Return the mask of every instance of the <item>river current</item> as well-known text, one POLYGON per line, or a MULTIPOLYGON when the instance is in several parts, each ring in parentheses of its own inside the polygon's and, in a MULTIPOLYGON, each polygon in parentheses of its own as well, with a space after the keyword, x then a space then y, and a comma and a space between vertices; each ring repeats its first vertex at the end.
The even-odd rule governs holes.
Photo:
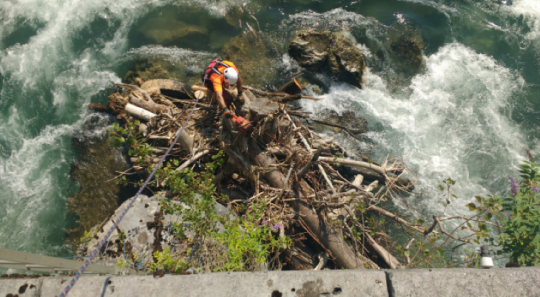
MULTIPOLYGON (((540 157, 538 121, 540 117, 540 2, 533 0, 457 0, 376 0, 341 1, 281 0, 222 1, 202 0, 143 0, 123 1, 101 0, 3 0, 0 6, 0 247, 57 256, 70 255, 73 249, 66 241, 66 231, 77 225, 78 217, 68 212, 68 198, 79 191, 80 185, 71 178, 73 166, 85 158, 81 148, 106 137, 105 129, 115 118, 88 110, 88 103, 105 103, 116 82, 120 82, 139 58, 164 59, 186 77, 198 76, 207 62, 213 57, 221 54, 221 48, 231 38, 247 30, 256 31, 271 53, 272 65, 282 71, 296 71, 295 63, 286 55, 286 46, 297 29, 346 31, 366 56, 368 66, 362 90, 327 78, 327 90, 320 102, 302 102, 303 108, 316 114, 325 108, 340 112, 350 110, 367 120, 370 130, 363 145, 342 134, 334 134, 349 150, 368 149, 373 160, 380 161, 387 156, 400 156, 418 179, 419 188, 426 193, 438 193, 437 187, 447 176, 457 181, 454 191, 458 197, 445 209, 441 199, 429 194, 406 197, 394 201, 397 208, 413 204, 417 214, 468 213, 465 206, 476 195, 485 195, 492 191, 505 193, 509 190, 508 177, 517 175, 517 164, 526 159, 525 148, 540 157), (410 30, 421 33, 423 44, 423 70, 410 77, 403 77, 388 60, 381 59, 377 51, 386 41, 390 30, 410 30)), ((111 149, 111 154, 119 163, 123 162, 121 151, 111 149)), ((264 87, 276 88, 273 80, 264 87)))

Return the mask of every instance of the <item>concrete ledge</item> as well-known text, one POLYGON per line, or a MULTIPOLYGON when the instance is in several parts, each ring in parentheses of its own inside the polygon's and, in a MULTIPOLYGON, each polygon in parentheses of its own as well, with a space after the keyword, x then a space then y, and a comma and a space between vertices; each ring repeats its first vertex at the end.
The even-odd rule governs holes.
MULTIPOLYGON (((196 275, 167 275, 163 277, 143 276, 82 276, 70 293, 68 297, 100 296, 105 288, 105 296, 160 296, 229 296, 280 297, 293 296, 297 297, 368 296, 427 296, 431 297, 460 296, 540 296, 540 268, 501 268, 488 270, 478 269, 421 269, 377 271, 371 270, 300 271, 219 273, 196 275)), ((68 277, 48 277, 37 279, 0 279, 0 297, 9 296, 58 296, 72 279, 68 277)))
MULTIPOLYGON (((41 293, 42 283, 45 278, 39 278, 35 279, 6 279, 0 280, 0 297, 10 296, 29 297, 37 297, 42 296, 41 293)), ((56 295, 60 295, 59 291, 56 295)))
POLYGON ((422 269, 400 270, 387 270, 388 281, 393 289, 394 293, 390 288, 390 296, 415 296, 419 297, 464 296, 540 296, 540 268, 534 267, 530 268, 498 268, 485 270, 481 269, 422 269))
MULTIPOLYGON (((341 297, 348 296, 388 296, 384 271, 368 270, 359 271, 347 270, 336 270, 334 271, 303 271, 220 273, 193 275, 167 275, 163 277, 143 276, 114 276, 109 279, 105 296, 127 296, 131 297, 142 296, 213 296, 217 297, 222 296, 248 297, 257 296, 273 297, 284 296, 332 296, 337 295, 341 297)), ((80 278, 68 296, 72 297, 101 296, 107 276, 85 276, 80 278)), ((71 279, 66 277, 44 278, 40 296, 58 296, 67 285, 71 279)), ((6 286, 13 280, 0 280, 0 287, 6 286)))

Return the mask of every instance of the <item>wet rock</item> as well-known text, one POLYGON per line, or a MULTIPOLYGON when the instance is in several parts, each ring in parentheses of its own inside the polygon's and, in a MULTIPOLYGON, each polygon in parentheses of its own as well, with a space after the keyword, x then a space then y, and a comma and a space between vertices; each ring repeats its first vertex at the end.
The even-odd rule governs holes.
MULTIPOLYGON (((348 128, 351 132, 357 136, 364 133, 368 133, 368 125, 366 120, 362 118, 356 116, 355 112, 349 111, 344 111, 340 114, 335 111, 327 109, 323 109, 320 113, 319 119, 329 123, 341 125, 348 128)), ((342 132, 343 129, 336 127, 331 127, 321 124, 316 123, 313 125, 317 131, 322 131, 329 128, 338 133, 342 132)))
POLYGON ((140 78, 144 80, 157 79, 167 79, 171 77, 168 70, 166 69, 163 61, 161 61, 150 59, 143 59, 135 61, 134 67, 132 70, 128 71, 124 79, 124 81, 131 84, 135 84, 135 79, 140 78))
POLYGON ((259 37, 252 31, 234 37, 227 42, 222 49, 223 55, 223 59, 232 61, 240 71, 243 82, 243 84, 257 86, 263 86, 276 78, 277 72, 272 65, 271 59, 267 55, 268 49, 259 37))
POLYGON ((328 31, 321 31, 319 32, 300 32, 291 43, 288 50, 290 56, 297 61, 299 65, 313 72, 324 71, 328 72, 330 76, 353 85, 360 87, 362 86, 362 76, 366 66, 365 58, 363 54, 344 33, 335 33, 328 31))
POLYGON ((134 67, 126 73, 123 81, 130 84, 137 84, 136 79, 139 78, 145 81, 156 79, 170 79, 186 83, 187 85, 200 84, 200 73, 194 73, 184 65, 179 63, 174 63, 166 60, 156 59, 138 59, 134 61, 134 67))
POLYGON ((351 40, 344 35, 344 33, 336 33, 335 38, 334 45, 330 51, 329 59, 328 62, 332 76, 351 85, 362 86, 362 76, 366 66, 365 58, 362 52, 353 44, 351 40))
POLYGON ((421 71, 423 60, 421 51, 424 45, 422 37, 422 33, 413 23, 406 21, 397 22, 392 25, 389 30, 388 37, 389 42, 388 47, 392 62, 397 70, 403 73, 407 76, 411 76, 415 75, 421 71))
POLYGON ((299 65, 311 71, 317 72, 326 64, 330 50, 330 46, 334 43, 334 34, 329 31, 322 31, 320 32, 300 32, 291 43, 288 50, 290 56, 297 61, 299 65))
POLYGON ((70 177, 78 182, 80 189, 78 193, 68 198, 68 211, 78 217, 78 226, 67 231, 67 238, 75 241, 94 226, 102 221, 116 209, 118 201, 121 197, 122 186, 111 180, 119 174, 115 173, 127 170, 127 164, 122 155, 121 151, 110 144, 104 127, 109 124, 108 118, 96 114, 86 122, 80 132, 75 134, 72 139, 72 148, 80 152, 80 158, 72 165, 70 177))

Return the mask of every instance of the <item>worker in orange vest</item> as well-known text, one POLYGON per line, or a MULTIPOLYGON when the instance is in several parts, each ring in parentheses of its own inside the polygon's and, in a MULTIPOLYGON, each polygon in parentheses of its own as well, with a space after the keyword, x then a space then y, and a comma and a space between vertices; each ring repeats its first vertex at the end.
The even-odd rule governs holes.
POLYGON ((236 116, 229 108, 235 96, 241 105, 245 103, 245 97, 242 93, 242 82, 241 77, 234 63, 227 61, 223 61, 218 58, 216 58, 208 65, 203 76, 203 81, 205 86, 216 94, 217 100, 219 104, 223 109, 223 115, 225 118, 229 118, 235 122, 243 133, 248 134, 253 130, 253 128, 248 120, 240 116, 236 116), (234 85, 236 83, 236 92, 228 93, 230 92, 223 87, 225 86, 234 85))

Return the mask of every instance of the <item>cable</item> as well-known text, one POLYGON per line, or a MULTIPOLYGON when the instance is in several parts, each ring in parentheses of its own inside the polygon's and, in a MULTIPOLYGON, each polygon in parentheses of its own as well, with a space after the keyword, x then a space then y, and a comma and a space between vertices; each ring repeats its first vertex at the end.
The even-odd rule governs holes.
POLYGON ((109 237, 116 228, 127 212, 132 206, 135 201, 142 192, 146 187, 162 164, 180 137, 182 131, 184 130, 192 116, 195 109, 199 101, 200 97, 197 96, 196 101, 186 121, 182 127, 178 131, 176 136, 174 140, 166 152, 162 157, 159 162, 134 197, 130 201, 127 207, 123 211, 117 220, 113 221, 113 225, 107 233, 104 239, 100 241, 100 242, 96 248, 88 258, 84 262, 84 264, 75 275, 72 279, 68 285, 58 297, 66 297, 69 292, 89 265, 90 263, 97 254, 105 242, 108 241, 109 237))
POLYGON ((106 292, 106 289, 109 284, 109 281, 112 276, 110 276, 106 278, 105 282, 101 296, 102 297, 104 297, 106 292))

